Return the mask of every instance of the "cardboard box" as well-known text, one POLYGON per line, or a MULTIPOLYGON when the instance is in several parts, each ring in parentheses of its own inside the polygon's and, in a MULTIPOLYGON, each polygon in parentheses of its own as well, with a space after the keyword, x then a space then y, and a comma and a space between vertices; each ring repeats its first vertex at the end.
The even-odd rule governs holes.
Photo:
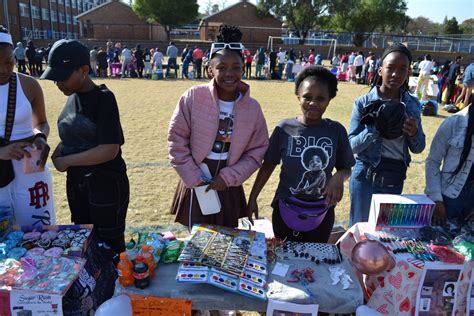
POLYGON ((403 195, 381 194, 373 194, 369 216, 369 222, 370 228, 377 230, 386 229, 402 229, 419 228, 425 226, 430 225, 434 209, 435 203, 425 195, 419 195, 411 194, 403 195))

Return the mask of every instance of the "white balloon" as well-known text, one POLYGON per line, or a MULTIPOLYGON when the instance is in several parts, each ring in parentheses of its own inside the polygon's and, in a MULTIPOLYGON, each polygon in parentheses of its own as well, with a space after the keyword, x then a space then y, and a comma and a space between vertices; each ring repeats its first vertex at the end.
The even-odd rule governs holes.
POLYGON ((131 302, 130 298, 126 295, 121 295, 119 296, 113 297, 101 304, 95 313, 95 316, 111 316, 109 315, 118 316, 132 316, 133 314, 131 302))

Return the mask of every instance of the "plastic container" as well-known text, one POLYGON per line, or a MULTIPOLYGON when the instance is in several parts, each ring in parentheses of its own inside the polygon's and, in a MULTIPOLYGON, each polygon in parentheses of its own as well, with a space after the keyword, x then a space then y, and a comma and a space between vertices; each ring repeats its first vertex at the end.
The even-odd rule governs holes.
POLYGON ((131 242, 127 242, 129 243, 126 243, 126 250, 128 254, 128 258, 130 261, 134 261, 137 255, 137 250, 135 248, 135 243, 131 242))
POLYGON ((143 245, 142 248, 142 255, 144 259, 144 262, 148 265, 150 278, 152 279, 154 277, 155 265, 156 267, 155 260, 153 254, 153 248, 147 245, 143 245))
POLYGON ((127 252, 122 252, 120 255, 120 260, 118 264, 117 265, 117 269, 119 276, 119 281, 122 286, 126 287, 130 286, 134 284, 133 269, 133 264, 128 260, 128 256, 127 252))
POLYGON ((150 284, 150 280, 148 267, 146 263, 145 264, 144 259, 142 255, 138 255, 136 258, 135 263, 133 270, 134 283, 135 287, 142 289, 143 289, 147 288, 150 284))

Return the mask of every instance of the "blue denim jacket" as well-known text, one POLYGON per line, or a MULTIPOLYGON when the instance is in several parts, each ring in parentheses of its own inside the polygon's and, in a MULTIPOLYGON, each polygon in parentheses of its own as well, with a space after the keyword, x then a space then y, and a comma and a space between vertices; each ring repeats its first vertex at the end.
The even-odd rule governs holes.
MULTIPOLYGON (((373 171, 379 163, 381 158, 382 143, 383 139, 373 125, 368 126, 360 124, 363 107, 372 101, 379 100, 378 87, 373 89, 368 93, 356 99, 353 106, 348 135, 351 146, 354 153, 358 159, 370 164, 369 172, 373 171)), ((410 94, 406 91, 401 93, 400 100, 406 105, 406 109, 408 116, 415 118, 418 131, 416 135, 412 137, 405 135, 404 149, 403 147, 405 164, 408 166, 411 160, 409 150, 414 153, 421 153, 425 147, 425 136, 422 129, 421 120, 421 108, 418 99, 410 94)))

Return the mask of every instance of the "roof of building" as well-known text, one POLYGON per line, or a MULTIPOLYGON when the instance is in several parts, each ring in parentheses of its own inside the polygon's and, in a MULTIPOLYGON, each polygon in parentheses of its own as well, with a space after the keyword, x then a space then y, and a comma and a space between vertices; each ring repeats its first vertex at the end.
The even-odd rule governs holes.
MULTIPOLYGON (((246 5, 250 5, 256 8, 257 6, 250 2, 246 0, 242 0, 240 1, 235 3, 215 13, 214 13, 202 18, 201 21, 202 22, 210 19, 214 19, 220 15, 227 11, 232 10, 238 6, 242 5, 244 2, 246 5)), ((266 18, 272 18, 276 20, 281 22, 279 19, 272 15, 270 15, 266 18)))
POLYGON ((127 4, 123 2, 119 1, 110 0, 110 1, 104 3, 90 9, 76 16, 76 18, 81 18, 88 15, 93 12, 101 9, 115 2, 125 6, 131 9, 131 7, 127 4))

